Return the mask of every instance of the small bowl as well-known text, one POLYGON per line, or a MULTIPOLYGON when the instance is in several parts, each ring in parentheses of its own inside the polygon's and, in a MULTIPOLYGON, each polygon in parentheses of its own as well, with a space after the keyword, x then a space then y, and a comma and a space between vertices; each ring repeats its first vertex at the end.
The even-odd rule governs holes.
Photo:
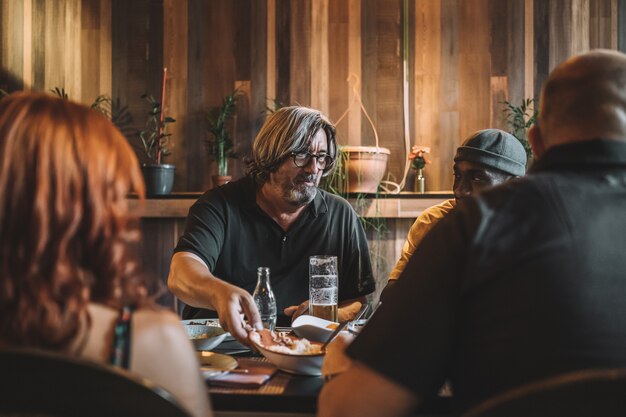
POLYGON ((198 351, 207 351, 213 349, 223 342, 229 333, 220 327, 197 324, 185 324, 185 328, 188 336, 198 351))
POLYGON ((325 354, 325 352, 314 354, 296 354, 277 352, 268 349, 253 340, 252 341, 255 346, 264 357, 271 363, 281 370, 289 373, 301 375, 318 376, 322 375, 321 368, 325 354))
POLYGON ((301 315, 294 320, 292 324, 292 328, 296 335, 309 340, 317 342, 325 343, 340 323, 330 321, 309 315, 301 315))

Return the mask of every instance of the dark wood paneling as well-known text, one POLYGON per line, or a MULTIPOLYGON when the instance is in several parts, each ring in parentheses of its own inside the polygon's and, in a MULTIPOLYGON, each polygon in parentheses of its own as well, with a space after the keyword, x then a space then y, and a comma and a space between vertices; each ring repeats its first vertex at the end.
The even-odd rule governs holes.
POLYGON ((549 46, 550 42, 550 3, 544 0, 535 0, 533 5, 534 23, 534 52, 535 72, 534 77, 535 91, 540 91, 544 83, 548 76, 550 69, 550 50, 549 46))
POLYGON ((239 149, 246 154, 251 154, 251 145, 257 133, 265 119, 265 108, 269 98, 267 92, 268 51, 267 38, 267 15, 268 11, 267 4, 267 0, 256 0, 251 2, 251 30, 249 34, 251 50, 250 77, 253 95, 250 104, 251 112, 250 116, 251 120, 250 128, 248 132, 241 132, 239 138, 240 140, 239 149))
POLYGON ((291 30, 291 23, 290 19, 291 13, 291 4, 290 0, 276 0, 276 97, 269 97, 270 100, 275 99, 284 105, 290 105, 290 96, 289 87, 291 83, 290 74, 291 39, 289 35, 291 30))
POLYGON ((45 55, 45 39, 44 35, 45 15, 45 0, 32 0, 32 25, 33 29, 32 38, 32 53, 33 75, 33 83, 32 88, 36 90, 41 90, 45 89, 45 70, 46 66, 45 55))
POLYGON ((622 52, 626 52, 626 0, 617 0, 617 15, 618 13, 617 22, 617 40, 618 50, 622 52))
POLYGON ((459 77, 459 15, 458 0, 441 0, 440 26, 441 30, 440 65, 440 96, 439 135, 432 142, 432 152, 433 164, 426 170, 426 184, 427 190, 436 189, 452 189, 451 161, 460 140, 459 77), (435 171, 434 176, 440 181, 429 181, 430 171, 435 171))
MULTIPOLYGON (((362 0, 362 21, 361 25, 362 41, 361 76, 361 95, 364 106, 369 112, 374 124, 378 124, 376 108, 377 108, 376 80, 378 63, 378 34, 377 15, 379 2, 375 0, 362 0)), ((371 127, 364 116, 361 123, 361 143, 369 145, 375 142, 374 136, 371 127)))
MULTIPOLYGON (((204 89, 205 99, 203 108, 189 110, 206 112, 209 108, 221 105, 223 97, 232 92, 236 87, 236 77, 237 71, 234 51, 237 47, 235 39, 234 22, 237 17, 237 12, 231 0, 210 1, 205 19, 208 27, 205 43, 212 46, 204 51, 203 67, 205 71, 202 88, 204 89)), ((216 172, 216 168, 207 156, 203 163, 203 169, 207 180, 203 188, 206 189, 210 187, 210 174, 216 172)), ((231 169, 230 173, 236 178, 241 176, 242 172, 231 169)), ((192 140, 202 140, 200 137, 192 140)))
MULTIPOLYGON (((2 60, 0 85, 10 89, 21 88, 24 78, 31 81, 34 89, 66 88, 71 97, 89 104, 97 94, 111 92, 112 96, 129 110, 134 120, 124 130, 133 144, 138 145, 137 131, 144 127, 149 106, 139 97, 145 92, 159 96, 165 49, 171 41, 174 46, 168 88, 168 101, 177 112, 171 160, 179 166, 175 190, 203 190, 211 186, 210 175, 214 169, 205 151, 204 113, 238 85, 246 94, 236 121, 236 147, 244 154, 250 153, 250 145, 263 120, 266 99, 277 99, 284 104, 316 105, 336 119, 345 111, 352 96, 346 79, 350 70, 360 73, 362 99, 378 130, 382 145, 392 150, 388 171, 400 182, 405 162, 402 97, 402 0, 183 0, 165 14, 172 17, 183 3, 188 10, 164 33, 164 0, 13 0, 0 0, 2 60), (272 13, 272 38, 268 38, 268 13, 272 13), (28 12, 32 9, 32 30, 28 33, 28 12)), ((450 188, 450 168, 456 145, 473 130, 489 126, 502 127, 501 100, 519 101, 525 94, 524 83, 533 84, 537 92, 551 68, 567 56, 595 46, 624 48, 624 0, 410 0, 410 128, 412 144, 430 145, 432 163, 426 170, 428 189, 450 188), (534 60, 524 61, 524 46, 532 44, 534 60), (523 26, 532 13, 532 25, 523 26), (532 3, 531 13, 523 7, 532 3), (532 77, 526 72, 534 65, 532 77)), ((339 127, 340 143, 374 145, 374 135, 365 117, 354 108, 339 127)), ((241 160, 230 164, 233 177, 243 176, 244 164, 241 160)))
MULTIPOLYGON (((233 51, 235 59, 235 80, 251 80, 251 34, 255 33, 251 25, 251 0, 231 0, 233 4, 233 8, 237 11, 237 17, 232 21, 234 32, 234 37, 235 47, 233 51)), ((255 34, 256 37, 264 34, 255 34)))
POLYGON ((604 48, 608 49, 616 47, 617 31, 615 26, 617 22, 613 15, 617 6, 617 0, 589 0, 589 49, 604 48))
POLYGON ((8 3, 8 12, 7 17, 9 24, 9 36, 7 36, 5 47, 6 47, 8 69, 17 82, 15 85, 16 89, 20 89, 24 88, 23 81, 24 37, 23 25, 24 23, 24 0, 15 0, 8 3))
POLYGON ((460 8, 459 23, 459 107, 461 112, 459 142, 477 130, 489 127, 490 119, 489 111, 484 111, 491 108, 490 57, 489 46, 489 24, 487 15, 483 12, 488 9, 488 0, 475 0, 470 3, 462 1, 458 4, 460 8))
POLYGON ((290 12, 290 65, 289 69, 290 75, 290 90, 289 103, 311 106, 311 93, 310 89, 311 81, 310 40, 311 34, 311 0, 300 0, 297 7, 291 7, 290 12))
MULTIPOLYGON (((346 110, 350 102, 350 86, 347 80, 349 73, 349 18, 348 1, 330 1, 329 6, 328 43, 328 47, 329 65, 331 69, 329 76, 329 115, 333 120, 337 121, 346 110)), ((345 117, 337 127, 337 138, 340 144, 349 144, 350 140, 348 136, 349 132, 349 118, 345 117)), ((351 110, 355 112, 361 112, 357 105, 351 110)))
POLYGON ((189 92, 187 96, 187 107, 196 111, 187 111, 187 136, 184 142, 184 148, 187 166, 194 167, 194 175, 188 175, 186 181, 188 190, 201 190, 207 186, 208 180, 208 170, 204 169, 207 159, 207 153, 204 140, 206 134, 205 125, 205 113, 201 110, 204 106, 205 100, 205 89, 198 87, 203 85, 204 79, 204 61, 206 53, 207 26, 203 16, 207 16, 206 8, 207 2, 203 0, 189 0, 188 13, 188 32, 194 36, 189 36, 188 65, 188 80, 189 92))
POLYGON ((170 218, 168 219, 141 219, 141 230, 142 236, 141 245, 135 248, 141 269, 147 281, 149 294, 158 295, 157 302, 162 305, 174 309, 174 297, 167 289, 167 277, 169 273, 169 267, 173 250, 177 242, 181 230, 179 226, 182 220, 170 218))
POLYGON ((491 110, 489 127, 506 129, 505 119, 502 114, 505 107, 503 101, 508 100, 518 104, 524 95, 524 19, 519 18, 524 15, 524 3, 516 0, 489 0, 489 22, 491 22, 490 39, 491 71, 491 110))
POLYGON ((161 74, 159 88, 156 90, 159 98, 162 94, 163 76, 163 67, 167 68, 166 90, 164 108, 165 114, 175 118, 176 122, 169 125, 171 153, 164 161, 176 165, 175 190, 186 186, 190 166, 186 164, 186 141, 191 138, 187 135, 188 121, 188 116, 191 110, 187 107, 188 103, 187 96, 189 92, 188 79, 188 40, 189 32, 178 28, 186 28, 188 24, 188 0, 163 0, 163 66, 158 70, 152 69, 151 74, 161 74))
MULTIPOLYGON (((399 180, 402 176, 402 169, 405 161, 403 141, 404 137, 403 120, 403 62, 401 46, 402 32, 402 21, 401 16, 402 4, 401 0, 387 0, 380 2, 377 15, 378 39, 376 90, 377 101, 375 109, 379 139, 379 145, 390 149, 391 153, 388 164, 387 171, 394 179, 399 180)), ((375 145, 375 142, 366 143, 366 145, 375 145)))
POLYGON ((91 0, 93 1, 83 3, 81 10, 81 42, 80 46, 81 58, 81 94, 84 99, 93 101, 97 96, 104 92, 100 88, 100 71, 101 67, 100 60, 100 0, 91 0))
POLYGON ((162 1, 150 0, 138 0, 130 2, 122 0, 112 0, 112 58, 113 62, 112 79, 112 97, 126 107, 133 118, 125 129, 128 139, 135 149, 141 162, 148 162, 142 147, 137 133, 144 128, 150 109, 149 104, 140 97, 146 93, 152 95, 160 101, 161 82, 163 62, 162 57, 163 41, 162 37, 163 23, 162 18, 154 17, 155 9, 163 9, 162 1))

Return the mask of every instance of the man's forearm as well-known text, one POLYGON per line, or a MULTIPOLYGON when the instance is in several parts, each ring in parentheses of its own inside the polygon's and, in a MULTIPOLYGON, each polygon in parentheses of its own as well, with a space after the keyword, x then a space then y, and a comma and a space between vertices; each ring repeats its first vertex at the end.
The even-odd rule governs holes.
POLYGON ((187 304, 196 307, 215 310, 215 303, 213 297, 216 292, 216 287, 224 283, 212 274, 204 263, 198 256, 188 252, 180 252, 173 255, 168 278, 168 288, 174 295, 187 304))

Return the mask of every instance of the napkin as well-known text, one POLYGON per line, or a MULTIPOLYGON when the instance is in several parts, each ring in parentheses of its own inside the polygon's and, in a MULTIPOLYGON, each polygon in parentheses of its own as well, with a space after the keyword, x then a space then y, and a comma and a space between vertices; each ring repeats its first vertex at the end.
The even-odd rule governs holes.
POLYGON ((216 375, 209 376, 205 379, 210 385, 232 387, 259 387, 269 380, 276 372, 277 368, 273 365, 269 363, 251 359, 243 358, 238 360, 239 366, 234 371, 220 373, 216 375))

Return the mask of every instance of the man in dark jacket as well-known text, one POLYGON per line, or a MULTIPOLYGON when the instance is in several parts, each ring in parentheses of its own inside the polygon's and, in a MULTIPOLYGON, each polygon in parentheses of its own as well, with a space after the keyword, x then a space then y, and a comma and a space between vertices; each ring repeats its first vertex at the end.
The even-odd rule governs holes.
POLYGON ((528 174, 461 203, 426 236, 400 277, 419 274, 419 279, 399 279, 384 303, 346 352, 354 365, 326 385, 320 397, 320 416, 394 416, 408 413, 426 399, 435 396, 446 379, 451 381, 456 409, 463 410, 505 390, 558 374, 589 368, 626 367, 626 127, 626 55, 612 51, 592 51, 564 62, 552 72, 542 92, 539 122, 528 134, 537 160, 528 174))

